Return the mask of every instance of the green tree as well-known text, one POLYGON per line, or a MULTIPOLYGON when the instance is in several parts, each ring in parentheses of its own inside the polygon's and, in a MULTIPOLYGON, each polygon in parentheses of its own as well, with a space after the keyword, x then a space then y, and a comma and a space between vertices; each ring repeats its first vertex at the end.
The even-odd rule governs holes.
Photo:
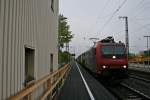
POLYGON ((59 36, 58 37, 59 41, 59 45, 62 49, 63 48, 65 43, 69 43, 73 37, 72 33, 71 35, 70 27, 67 22, 67 18, 65 17, 61 14, 59 16, 59 36))
POLYGON ((71 56, 69 52, 67 51, 63 51, 65 52, 61 51, 61 48, 63 48, 65 44, 69 43, 73 37, 73 35, 72 35, 70 30, 70 26, 68 25, 67 18, 62 15, 59 15, 59 33, 58 37, 59 41, 59 53, 58 60, 60 65, 63 63, 67 63, 69 60, 71 56))

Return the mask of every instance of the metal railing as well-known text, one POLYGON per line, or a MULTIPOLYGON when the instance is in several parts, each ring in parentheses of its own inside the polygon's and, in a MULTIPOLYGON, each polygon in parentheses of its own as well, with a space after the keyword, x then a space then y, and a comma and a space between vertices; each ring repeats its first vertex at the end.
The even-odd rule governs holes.
POLYGON ((37 81, 29 85, 22 90, 18 93, 16 95, 12 96, 9 98, 7 99, 10 100, 18 100, 22 99, 25 100, 23 99, 28 100, 33 100, 33 95, 37 90, 38 92, 39 87, 44 86, 42 87, 47 87, 44 89, 44 93, 40 96, 39 97, 40 100, 45 100, 47 98, 52 99, 56 93, 59 87, 61 87, 63 85, 64 81, 65 80, 67 76, 69 71, 70 71, 70 66, 71 65, 67 64, 66 65, 58 70, 53 72, 53 73, 48 75, 37 81))

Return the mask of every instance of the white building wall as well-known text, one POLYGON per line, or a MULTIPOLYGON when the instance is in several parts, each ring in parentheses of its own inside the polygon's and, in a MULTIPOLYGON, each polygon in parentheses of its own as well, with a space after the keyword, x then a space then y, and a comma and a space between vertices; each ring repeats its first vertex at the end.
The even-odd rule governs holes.
MULTIPOLYGON (((0 100, 2 96, 2 53, 3 47, 2 49, 3 41, 3 34, 0 34, 0 100)), ((0 17, 0 33, 4 32, 3 31, 3 19, 4 18, 0 17)), ((3 15, 1 14, 5 15, 4 14, 3 9, 5 9, 1 6, 3 3, 4 2, 0 1, 0 15, 3 15)))
POLYGON ((54 0, 54 13, 51 9, 51 0, 0 0, 0 56, 0 100, 6 99, 10 96, 13 95, 18 92, 24 87, 25 73, 25 46, 35 49, 35 79, 37 80, 50 73, 50 54, 52 53, 54 56, 54 70, 57 70, 58 66, 58 50, 57 46, 58 42, 57 43, 58 23, 58 0, 54 0))

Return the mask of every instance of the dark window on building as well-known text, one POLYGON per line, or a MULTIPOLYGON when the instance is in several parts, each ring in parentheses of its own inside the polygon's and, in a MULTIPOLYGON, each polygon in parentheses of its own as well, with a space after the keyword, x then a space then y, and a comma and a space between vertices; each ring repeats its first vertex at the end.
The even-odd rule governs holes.
POLYGON ((54 13, 54 0, 51 0, 51 9, 54 13))
POLYGON ((35 50, 34 49, 26 48, 25 46, 25 87, 29 82, 34 80, 34 62, 35 50))
POLYGON ((50 54, 50 72, 53 72, 53 54, 50 54))

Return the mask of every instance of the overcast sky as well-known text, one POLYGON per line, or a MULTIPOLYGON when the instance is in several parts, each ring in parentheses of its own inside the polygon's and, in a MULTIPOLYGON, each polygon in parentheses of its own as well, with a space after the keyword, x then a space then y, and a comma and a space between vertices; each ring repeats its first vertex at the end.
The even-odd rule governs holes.
MULTIPOLYGON (((91 40, 88 39, 94 37, 102 39, 108 36, 114 36, 115 40, 117 41, 121 41, 125 42, 125 21, 122 19, 117 18, 120 16, 128 16, 129 32, 129 41, 130 51, 136 53, 143 50, 146 50, 146 38, 142 37, 145 35, 150 35, 150 0, 60 0, 60 9, 59 13, 64 15, 64 16, 68 18, 68 24, 69 24, 71 28, 70 29, 75 36, 72 40, 70 44, 71 46, 70 50, 73 52, 75 51, 77 55, 78 55, 90 48, 93 44, 91 40)), ((149 43, 150 45, 150 40, 149 43)))

